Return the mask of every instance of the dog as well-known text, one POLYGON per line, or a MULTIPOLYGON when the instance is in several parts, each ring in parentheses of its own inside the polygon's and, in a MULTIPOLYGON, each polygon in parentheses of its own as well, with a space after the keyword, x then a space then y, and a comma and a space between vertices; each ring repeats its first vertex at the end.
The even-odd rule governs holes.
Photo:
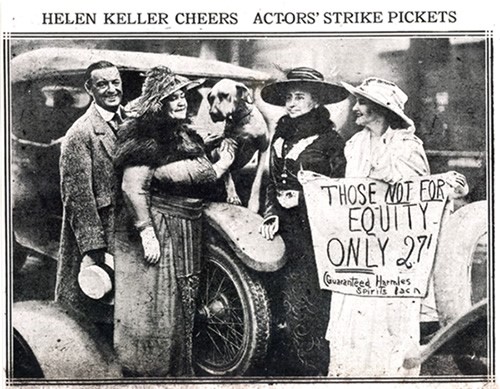
POLYGON ((233 204, 241 205, 242 203, 236 189, 231 173, 244 167, 258 151, 258 160, 256 174, 251 189, 250 198, 247 207, 254 212, 258 213, 260 202, 260 190, 263 175, 267 167, 268 157, 268 149, 270 138, 267 124, 262 114, 255 105, 248 87, 242 83, 228 79, 222 79, 212 87, 207 97, 210 106, 209 111, 212 121, 217 122, 225 121, 225 127, 222 135, 211 135, 207 140, 207 144, 215 145, 224 138, 233 140, 236 146, 235 159, 228 172, 224 176, 224 182, 226 189, 227 197, 226 201, 233 204))

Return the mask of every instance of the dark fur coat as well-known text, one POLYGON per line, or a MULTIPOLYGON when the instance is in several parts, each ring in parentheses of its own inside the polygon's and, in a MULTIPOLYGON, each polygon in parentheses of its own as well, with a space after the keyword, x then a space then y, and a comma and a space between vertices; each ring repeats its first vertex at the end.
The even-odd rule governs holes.
MULTIPOLYGON (((193 129, 189 128, 189 122, 162 118, 154 118, 143 117, 139 118, 131 118, 124 122, 120 129, 114 161, 115 166, 119 174, 128 166, 147 166, 154 168, 178 161, 206 157, 205 146, 202 139, 193 129)), ((201 167, 192 173, 196 176, 196 184, 188 185, 169 183, 165 185, 153 178, 151 185, 152 190, 164 192, 175 195, 217 200, 219 190, 215 183, 215 173, 211 167, 205 169, 201 167)))
POLYGON ((145 118, 141 118, 132 118, 125 121, 120 129, 115 158, 115 166, 122 169, 128 166, 136 166, 143 165, 150 166, 154 168, 167 163, 190 158, 200 157, 206 155, 202 138, 193 130, 188 127, 188 122, 186 121, 145 118))

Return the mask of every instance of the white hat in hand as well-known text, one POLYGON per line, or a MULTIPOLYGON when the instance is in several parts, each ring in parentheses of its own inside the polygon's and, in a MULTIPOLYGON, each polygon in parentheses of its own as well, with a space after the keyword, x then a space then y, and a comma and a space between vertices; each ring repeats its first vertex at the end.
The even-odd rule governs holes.
POLYGON ((101 300, 113 290, 113 263, 112 256, 106 253, 105 259, 105 263, 101 266, 93 264, 92 265, 81 268, 78 277, 78 282, 81 289, 85 295, 95 300, 101 300))

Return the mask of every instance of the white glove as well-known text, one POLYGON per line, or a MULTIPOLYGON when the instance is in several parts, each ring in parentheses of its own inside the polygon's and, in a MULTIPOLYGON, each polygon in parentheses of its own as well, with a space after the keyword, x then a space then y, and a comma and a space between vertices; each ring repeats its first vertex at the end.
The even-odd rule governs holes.
POLYGON ((215 144, 219 142, 223 137, 223 133, 217 133, 213 134, 208 134, 208 136, 204 139, 204 143, 207 148, 212 149, 213 149, 215 144))
POLYGON ((233 140, 229 138, 225 138, 222 142, 218 152, 219 154, 219 159, 214 165, 213 163, 213 168, 216 174, 217 178, 220 178, 229 168, 235 159, 235 155, 237 147, 237 143, 233 140))
POLYGON ((444 181, 455 190, 450 195, 451 198, 458 198, 463 197, 467 195, 469 191, 469 189, 465 175, 459 173, 455 171, 450 171, 444 174, 444 181))
POLYGON ((140 235, 144 252, 144 258, 147 263, 151 264, 155 264, 159 261, 161 253, 160 250, 160 244, 157 238, 153 226, 148 226, 141 231, 140 235))
POLYGON ((279 229, 279 217, 277 216, 269 216, 262 222, 259 228, 259 232, 264 238, 268 240, 272 240, 279 229))

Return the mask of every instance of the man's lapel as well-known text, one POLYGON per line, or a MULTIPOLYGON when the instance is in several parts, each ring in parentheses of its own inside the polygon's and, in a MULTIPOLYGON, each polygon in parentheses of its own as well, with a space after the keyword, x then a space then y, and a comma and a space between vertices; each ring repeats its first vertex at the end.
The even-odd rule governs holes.
POLYGON ((110 158, 114 157, 115 150, 115 146, 117 138, 113 131, 107 122, 104 120, 93 104, 90 108, 90 119, 92 123, 95 133, 98 137, 101 143, 102 143, 110 158))

